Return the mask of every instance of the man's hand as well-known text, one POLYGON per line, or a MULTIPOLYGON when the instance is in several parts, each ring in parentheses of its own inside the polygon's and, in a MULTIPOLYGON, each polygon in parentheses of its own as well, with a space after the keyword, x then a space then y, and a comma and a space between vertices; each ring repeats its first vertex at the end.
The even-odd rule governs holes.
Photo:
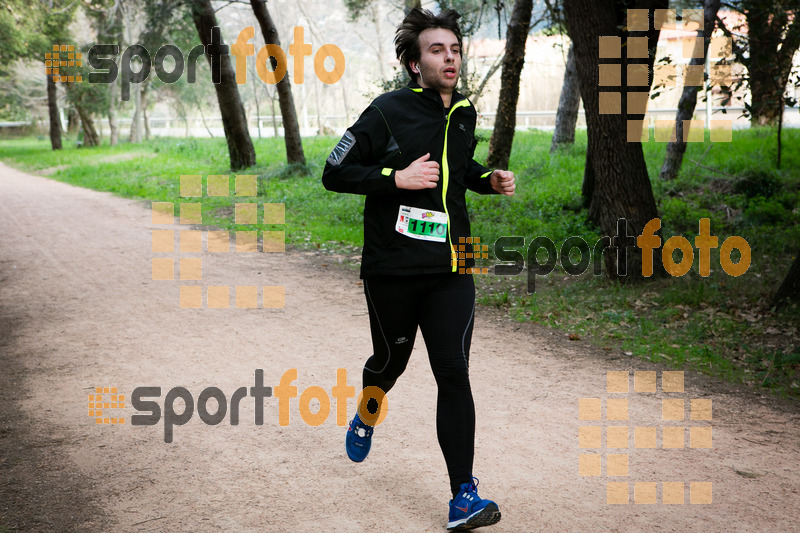
POLYGON ((494 170, 490 177, 490 183, 493 189, 497 192, 504 195, 510 196, 514 195, 515 187, 515 178, 513 172, 502 170, 494 170))
POLYGON ((439 179, 439 164, 434 161, 429 161, 430 153, 428 153, 413 162, 405 169, 395 171, 395 181, 398 189, 402 189, 417 190, 429 188, 435 188, 439 179))

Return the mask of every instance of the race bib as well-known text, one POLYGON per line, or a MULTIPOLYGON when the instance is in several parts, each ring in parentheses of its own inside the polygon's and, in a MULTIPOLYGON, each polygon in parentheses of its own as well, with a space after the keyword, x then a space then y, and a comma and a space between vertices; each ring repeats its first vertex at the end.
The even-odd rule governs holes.
POLYGON ((399 233, 415 239, 438 242, 446 242, 447 238, 447 213, 410 207, 401 205, 399 211, 395 229, 399 233))

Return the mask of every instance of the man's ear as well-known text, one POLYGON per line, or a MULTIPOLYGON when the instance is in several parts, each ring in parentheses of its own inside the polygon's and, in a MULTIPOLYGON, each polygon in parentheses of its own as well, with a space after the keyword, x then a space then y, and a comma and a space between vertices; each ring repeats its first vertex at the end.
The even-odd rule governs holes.
POLYGON ((419 73, 419 68, 417 63, 411 62, 410 64, 412 72, 417 73, 419 73))

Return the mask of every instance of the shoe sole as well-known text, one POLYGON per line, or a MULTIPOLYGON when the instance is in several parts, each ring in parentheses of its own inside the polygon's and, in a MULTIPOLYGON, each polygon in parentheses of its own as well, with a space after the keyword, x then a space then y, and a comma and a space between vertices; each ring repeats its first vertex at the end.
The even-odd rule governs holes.
POLYGON ((468 530, 493 525, 500 521, 501 517, 501 513, 496 504, 491 503, 476 514, 468 518, 465 522, 446 529, 454 531, 468 530))

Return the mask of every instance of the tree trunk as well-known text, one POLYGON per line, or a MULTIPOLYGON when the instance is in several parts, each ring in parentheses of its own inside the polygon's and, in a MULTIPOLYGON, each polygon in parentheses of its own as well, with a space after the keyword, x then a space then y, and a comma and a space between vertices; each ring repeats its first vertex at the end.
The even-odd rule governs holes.
POLYGON ((342 84, 342 101, 344 109, 345 119, 345 124, 351 124, 350 117, 349 108, 347 96, 347 88, 344 82, 342 84))
POLYGON ((321 109, 320 98, 320 84, 316 84, 314 89, 315 93, 315 100, 317 115, 318 135, 324 135, 323 128, 321 109))
POLYGON ((215 14, 210 0, 194 0, 190 3, 193 20, 198 32, 201 42, 206 48, 219 51, 219 61, 212 62, 212 56, 205 54, 211 67, 213 80, 216 76, 215 67, 219 66, 218 83, 214 83, 229 152, 231 169, 236 170, 255 165, 256 161, 255 151, 250 136, 246 118, 230 61, 230 56, 227 52, 227 46, 223 45, 215 14), (212 44, 212 32, 214 32, 213 38, 216 42, 212 44))
POLYGON ((200 112, 201 116, 202 122, 210 137, 210 138, 214 138, 213 132, 210 129, 205 118, 204 114, 202 110, 202 106, 198 106, 198 111, 200 112))
POLYGON ((141 85, 135 84, 130 88, 134 94, 134 104, 135 108, 131 123, 129 138, 129 143, 141 143, 142 139, 142 131, 141 120, 142 116, 141 111, 141 85))
POLYGON ((552 140, 550 152, 552 153, 562 146, 574 144, 576 123, 580 104, 580 88, 573 46, 570 44, 562 87, 556 117, 554 134, 552 140))
MULTIPOLYGON (((302 145, 302 141, 288 73, 276 84, 284 129, 284 136, 288 163, 298 163, 304 166, 306 162, 302 145)), ((251 5, 263 35, 265 44, 274 44, 280 47, 279 35, 264 2, 260 0, 251 0, 251 5)), ((275 58, 271 58, 273 70, 276 64, 275 58)))
POLYGON ((78 130, 80 126, 80 120, 76 110, 72 107, 70 107, 67 112, 67 132, 70 134, 75 134, 78 130))
POLYGON ((798 251, 787 275, 776 292, 773 299, 773 305, 780 308, 792 302, 800 302, 800 251, 798 251))
MULTIPOLYGON (((109 142, 110 146, 115 146, 119 143, 120 130, 117 118, 117 114, 120 104, 120 94, 119 75, 114 81, 109 84, 109 104, 107 113, 109 125, 109 142)), ((114 42, 118 46, 120 51, 124 49, 124 21, 122 5, 118 3, 114 9, 113 18, 114 22, 108 29, 108 35, 103 35, 100 42, 114 42)), ((105 18, 101 17, 101 24, 105 27, 105 18)))
POLYGON ((144 139, 148 141, 151 137, 151 132, 149 118, 147 112, 147 97, 149 85, 146 81, 143 84, 142 89, 140 94, 141 102, 141 107, 143 120, 144 130, 144 139))
POLYGON ((386 69, 386 65, 384 47, 384 41, 381 29, 382 25, 382 19, 380 15, 379 2, 375 2, 371 4, 369 9, 370 19, 375 29, 375 45, 378 62, 380 70, 381 81, 385 81, 389 79, 386 69))
POLYGON ((95 127, 91 114, 78 104, 75 104, 76 109, 80 117, 83 126, 84 136, 83 146, 88 147, 99 146, 100 142, 99 135, 95 127))
MULTIPOLYGON (((627 65, 642 64, 651 72, 660 29, 654 29, 650 23, 647 31, 627 31, 626 10, 614 0, 567 0, 564 4, 568 33, 572 37, 587 125, 588 140, 583 189, 584 204, 588 206, 590 220, 599 226, 602 234, 612 238, 612 246, 606 249, 605 262, 607 276, 621 281, 642 278, 642 256, 626 249, 635 245, 635 236, 640 235, 645 225, 658 215, 639 136, 644 117, 643 109, 627 109, 628 96, 632 95, 634 101, 647 98, 651 76, 647 76, 646 86, 627 88, 627 65), (600 92, 600 57, 599 38, 613 36, 620 37, 620 50, 616 57, 602 60, 603 64, 619 65, 619 82, 611 81, 605 92, 600 92), (629 36, 647 37, 649 52, 647 59, 628 58, 624 46, 629 36), (633 122, 633 136, 628 133, 629 121, 633 122), (618 221, 626 233, 619 233, 618 221), (599 108, 603 96, 603 110, 599 108)), ((655 8, 667 9, 668 0, 638 0, 628 3, 626 7, 649 10, 649 21, 653 20, 655 8)), ((653 263, 656 274, 662 274, 661 261, 656 259, 653 263)))
POLYGON ((756 125, 775 125, 785 104, 783 96, 792 68, 792 58, 800 46, 800 20, 798 20, 796 2, 753 0, 748 0, 742 4, 746 15, 749 46, 749 56, 747 66, 750 79, 751 105, 751 124, 756 125), (792 19, 788 16, 791 11, 795 12, 792 19))
POLYGON ((261 139, 262 137, 261 122, 260 109, 260 105, 258 95, 258 84, 254 83, 253 86, 253 94, 256 111, 256 122, 258 134, 258 138, 261 139))
POLYGON ((516 0, 508 26, 504 60, 501 77, 501 84, 498 107, 493 132, 489 144, 489 149, 487 160, 487 167, 507 169, 509 161, 516 123, 516 110, 519 93, 519 85, 521 72, 524 65, 525 49, 532 11, 533 4, 532 0, 516 0))
POLYGON ((274 136, 276 139, 279 135, 279 129, 277 123, 277 118, 275 109, 275 105, 274 98, 270 97, 270 106, 272 118, 272 123, 274 132, 274 136))
MULTIPOLYGON (((684 121, 692 119, 696 106, 698 92, 701 86, 695 85, 685 85, 679 102, 675 123, 675 140, 668 144, 665 158, 659 175, 662 180, 671 180, 676 178, 679 172, 686 149, 686 143, 684 139, 684 121)), ((697 66, 704 65, 720 4, 720 0, 704 0, 704 26, 702 31, 698 31, 698 37, 703 37, 703 50, 702 57, 693 57, 688 65, 697 66)))
POLYGON ((119 126, 117 120, 117 112, 119 93, 119 87, 115 79, 115 82, 111 83, 109 87, 109 99, 108 118, 110 133, 109 142, 110 146, 114 146, 118 144, 119 140, 119 126))
POLYGON ((49 131, 52 149, 57 150, 62 149, 62 142, 61 135, 62 131, 60 118, 57 101, 57 90, 56 85, 52 78, 51 74, 46 75, 47 81, 48 110, 49 114, 49 131))

